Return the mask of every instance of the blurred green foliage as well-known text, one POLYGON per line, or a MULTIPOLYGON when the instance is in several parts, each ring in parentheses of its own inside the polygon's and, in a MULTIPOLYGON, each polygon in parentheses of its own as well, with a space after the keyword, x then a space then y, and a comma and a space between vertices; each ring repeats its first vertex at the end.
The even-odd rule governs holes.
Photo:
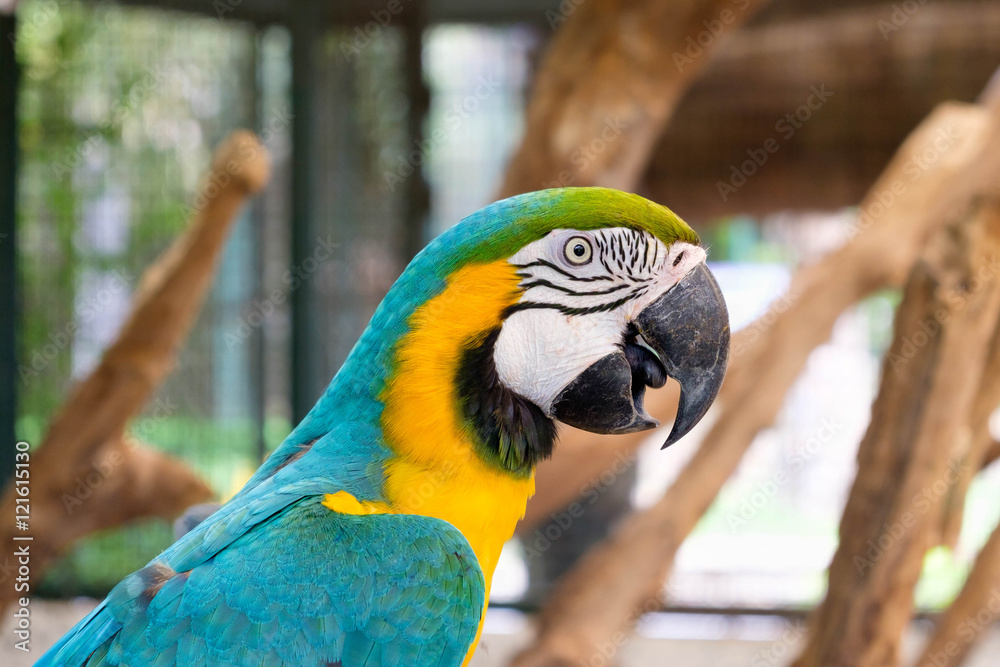
MULTIPOLYGON (((187 201, 209 159, 211 147, 235 126, 254 126, 256 30, 249 25, 160 11, 66 1, 26 0, 20 4, 16 50, 22 69, 19 116, 22 159, 19 177, 18 237, 23 298, 19 342, 19 436, 37 446, 53 413, 63 402, 71 383, 91 369, 116 330, 142 271, 176 236, 186 222, 187 201)), ((220 326, 228 325, 215 298, 210 299, 169 381, 131 428, 136 437, 183 458, 223 496, 233 493, 255 467, 258 429, 248 408, 230 419, 217 419, 218 369, 213 366, 220 326)), ((172 541, 170 525, 163 521, 146 521, 82 541, 50 571, 38 591, 52 595, 103 594, 127 572, 141 566, 172 541)), ((286 420, 270 420, 265 431, 272 447, 290 430, 286 420)))

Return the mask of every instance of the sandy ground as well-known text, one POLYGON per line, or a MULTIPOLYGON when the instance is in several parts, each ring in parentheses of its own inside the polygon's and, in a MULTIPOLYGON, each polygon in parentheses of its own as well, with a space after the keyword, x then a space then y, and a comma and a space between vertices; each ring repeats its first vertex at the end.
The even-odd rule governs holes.
MULTIPOLYGON (((659 623, 645 629, 646 634, 661 635, 693 629, 690 634, 713 634, 717 636, 696 639, 639 637, 620 647, 609 646, 605 648, 607 656, 595 655, 591 667, 611 667, 610 657, 620 659, 619 667, 659 667, 675 665, 685 667, 784 667, 795 654, 795 644, 801 637, 803 630, 780 619, 768 624, 754 623, 749 632, 746 626, 730 622, 698 620, 694 626, 690 617, 680 619, 665 617, 659 623), (757 635, 753 638, 734 639, 726 635, 757 635)), ((30 653, 15 650, 12 619, 4 619, 0 626, 0 665, 7 667, 27 667, 80 618, 96 605, 93 600, 61 601, 36 600, 30 605, 32 619, 30 653)), ((482 644, 470 667, 502 667, 530 638, 530 625, 527 619, 509 611, 501 610, 488 616, 482 644)), ((994 631, 988 639, 978 647, 968 667, 995 667, 1000 661, 1000 631, 994 631)), ((921 633, 915 630, 909 640, 907 653, 914 656, 922 640, 921 633)))

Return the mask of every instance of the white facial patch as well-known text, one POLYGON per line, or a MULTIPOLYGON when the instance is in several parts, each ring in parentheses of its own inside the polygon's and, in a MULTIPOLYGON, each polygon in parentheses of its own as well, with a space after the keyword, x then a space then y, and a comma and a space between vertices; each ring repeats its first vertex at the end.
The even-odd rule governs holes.
POLYGON ((500 381, 512 391, 532 401, 548 414, 561 391, 593 363, 623 347, 628 325, 647 306, 657 299, 706 257, 704 249, 689 243, 675 242, 669 248, 650 233, 625 228, 614 228, 584 232, 573 230, 555 230, 545 237, 524 247, 508 261, 518 268, 524 293, 501 328, 494 351, 494 360, 500 381))

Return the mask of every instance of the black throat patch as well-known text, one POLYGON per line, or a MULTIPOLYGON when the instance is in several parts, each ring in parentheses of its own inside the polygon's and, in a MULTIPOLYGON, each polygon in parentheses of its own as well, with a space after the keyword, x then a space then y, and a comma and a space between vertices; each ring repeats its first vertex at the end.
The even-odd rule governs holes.
POLYGON ((464 418, 475 434, 480 455, 489 462, 521 477, 528 476, 537 464, 551 455, 556 437, 556 424, 535 404, 504 387, 499 380, 494 363, 494 346, 500 330, 496 329, 477 345, 466 350, 459 365, 456 380, 458 396, 464 418))

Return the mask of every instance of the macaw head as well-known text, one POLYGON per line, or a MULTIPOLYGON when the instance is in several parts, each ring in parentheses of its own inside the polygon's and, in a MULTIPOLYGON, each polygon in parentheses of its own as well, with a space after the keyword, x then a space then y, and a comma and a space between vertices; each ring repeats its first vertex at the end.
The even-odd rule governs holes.
POLYGON ((417 256, 391 291, 373 321, 376 328, 396 331, 381 399, 386 407, 389 439, 402 439, 412 430, 441 431, 440 412, 456 412, 458 428, 472 437, 487 456, 512 471, 530 467, 551 452, 556 420, 594 433, 617 434, 653 429, 658 423, 642 404, 646 387, 662 387, 669 377, 681 384, 678 412, 664 448, 688 433, 707 411, 719 391, 726 370, 730 336, 728 315, 719 287, 706 266, 706 253, 694 231, 667 208, 630 194, 603 188, 562 188, 521 195, 495 203, 470 216, 439 237, 417 256))
POLYGON ((664 448, 686 434, 703 417, 717 395, 725 373, 729 348, 729 316, 718 285, 705 264, 706 254, 693 231, 667 209, 635 197, 604 193, 608 206, 594 209, 592 218, 548 231, 543 237, 525 245, 507 260, 517 271, 522 291, 517 301, 508 308, 494 344, 493 356, 499 382, 540 408, 548 416, 580 429, 605 434, 620 434, 652 429, 660 424, 642 405, 646 387, 661 388, 670 376, 682 386, 678 413, 664 448), (634 203, 632 211, 646 214, 629 219, 627 210, 614 210, 615 203, 634 203))

